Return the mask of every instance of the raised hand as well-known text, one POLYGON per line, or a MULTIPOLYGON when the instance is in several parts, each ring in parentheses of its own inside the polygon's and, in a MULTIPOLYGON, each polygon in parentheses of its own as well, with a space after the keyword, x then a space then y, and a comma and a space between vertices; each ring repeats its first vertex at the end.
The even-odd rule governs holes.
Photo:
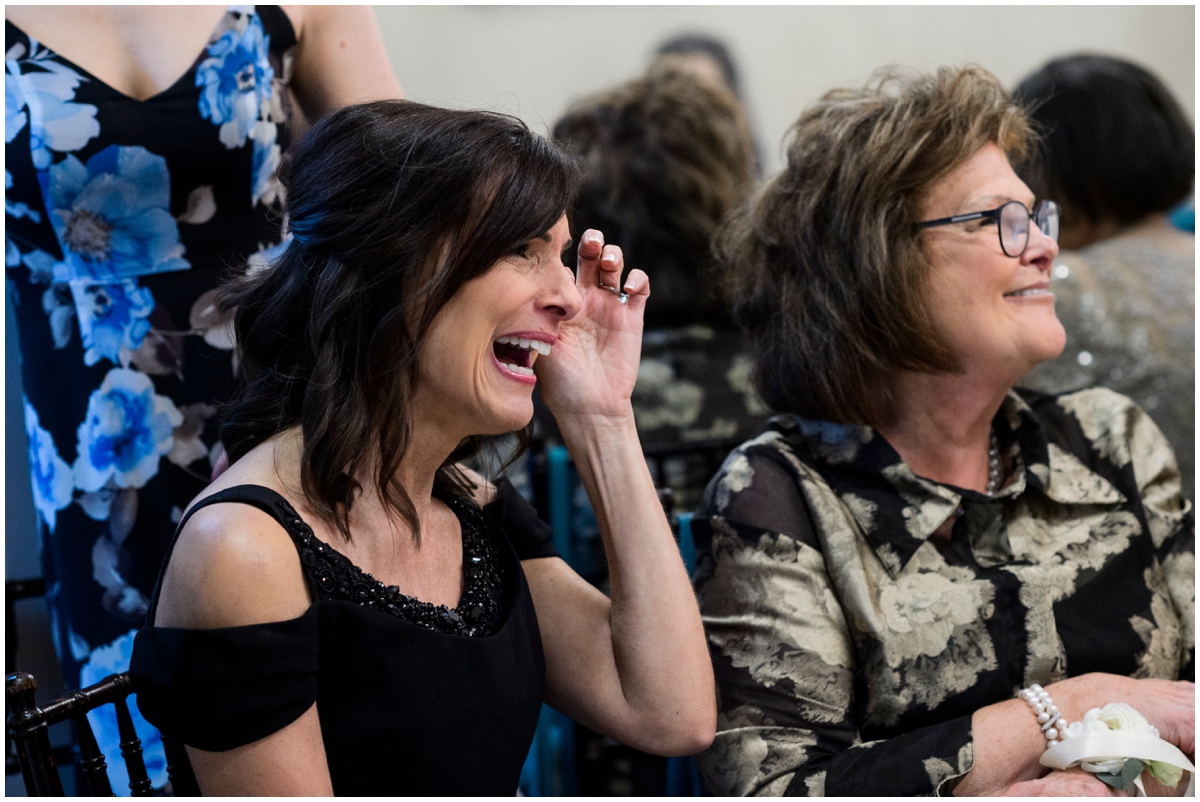
POLYGON ((630 399, 636 379, 640 355, 643 313, 649 293, 649 278, 642 270, 631 270, 622 289, 628 295, 624 301, 608 288, 617 289, 624 266, 623 256, 618 246, 604 244, 602 232, 590 228, 583 233, 578 250, 577 284, 583 303, 579 313, 559 328, 558 341, 549 357, 537 360, 534 367, 543 399, 561 423, 564 416, 623 418, 632 415, 630 399))

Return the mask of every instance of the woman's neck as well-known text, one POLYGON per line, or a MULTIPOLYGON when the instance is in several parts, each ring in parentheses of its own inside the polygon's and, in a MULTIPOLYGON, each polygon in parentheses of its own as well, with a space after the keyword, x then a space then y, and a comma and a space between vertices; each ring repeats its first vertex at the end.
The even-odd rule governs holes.
MULTIPOLYGON (((424 531, 437 503, 433 497, 433 488, 437 473, 452 450, 420 438, 413 438, 394 475, 413 505, 417 520, 424 531)), ((407 523, 384 503, 377 486, 379 457, 377 453, 364 461, 355 472, 355 479, 360 487, 350 511, 350 525, 357 539, 359 533, 387 532, 394 536, 411 537, 411 530, 407 523)), ((303 463, 303 437, 299 426, 274 437, 274 459, 277 476, 296 500, 306 500, 302 487, 300 467, 303 463)))
POLYGON ((1012 383, 984 376, 903 372, 889 377, 889 397, 879 405, 882 412, 875 417, 874 426, 915 474, 935 481, 982 492, 987 490, 989 468, 988 455, 992 421, 1012 383))

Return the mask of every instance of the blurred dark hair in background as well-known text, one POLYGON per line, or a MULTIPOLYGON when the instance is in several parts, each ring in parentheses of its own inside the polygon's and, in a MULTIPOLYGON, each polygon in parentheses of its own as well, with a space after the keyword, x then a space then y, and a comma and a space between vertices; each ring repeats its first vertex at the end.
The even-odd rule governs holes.
POLYGON ((1018 171, 1039 197, 1056 199, 1063 208, 1063 247, 1073 248, 1088 244, 1071 236, 1071 230, 1108 222, 1124 226, 1138 222, 1148 214, 1170 210, 1191 192, 1194 181, 1194 130, 1182 108, 1160 80, 1144 68, 1122 59, 1099 55, 1074 55, 1053 60, 1018 84, 1013 97, 1025 106, 1044 137, 1035 157, 1018 171))
POLYGON ((1075 55, 1054 59, 1019 83, 1013 96, 1028 109, 1043 138, 1033 158, 1016 169, 1038 196, 1057 200, 1064 209, 1059 241, 1063 249, 1054 269, 1055 310, 1067 333, 1066 347, 1060 357, 1037 366, 1021 383, 1044 392, 1058 393, 1100 385, 1133 398, 1158 424, 1175 449, 1186 499, 1194 495, 1195 237, 1173 228, 1166 213, 1189 195, 1194 186, 1195 134, 1189 118, 1159 78, 1142 67, 1119 58, 1097 55, 1075 55))

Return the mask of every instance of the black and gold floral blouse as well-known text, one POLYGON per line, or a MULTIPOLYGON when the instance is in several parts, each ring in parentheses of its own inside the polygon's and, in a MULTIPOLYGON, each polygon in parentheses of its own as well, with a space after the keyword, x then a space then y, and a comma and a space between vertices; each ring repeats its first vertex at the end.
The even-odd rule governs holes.
POLYGON ((875 430, 777 415, 762 434, 734 450, 706 492, 707 517, 693 523, 698 549, 696 583, 719 690, 718 734, 711 747, 696 758, 714 794, 923 795, 973 768, 972 712, 1012 697, 1019 688, 1094 671, 1169 679, 1194 677, 1194 519, 1190 503, 1182 500, 1176 460, 1158 428, 1134 403, 1108 390, 1093 389, 1055 397, 1024 391, 1010 393, 993 422, 1006 464, 1008 481, 993 497, 923 479, 913 473, 875 430), (951 515, 957 515, 950 538, 930 536, 951 515))

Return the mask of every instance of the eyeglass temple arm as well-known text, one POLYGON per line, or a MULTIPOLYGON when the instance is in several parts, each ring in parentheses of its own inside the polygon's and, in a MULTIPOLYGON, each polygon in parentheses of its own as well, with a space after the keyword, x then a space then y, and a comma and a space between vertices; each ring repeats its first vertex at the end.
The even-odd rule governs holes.
POLYGON ((967 213, 918 223, 917 228, 925 228, 950 224, 998 216, 999 210, 991 210, 987 211, 967 213))

